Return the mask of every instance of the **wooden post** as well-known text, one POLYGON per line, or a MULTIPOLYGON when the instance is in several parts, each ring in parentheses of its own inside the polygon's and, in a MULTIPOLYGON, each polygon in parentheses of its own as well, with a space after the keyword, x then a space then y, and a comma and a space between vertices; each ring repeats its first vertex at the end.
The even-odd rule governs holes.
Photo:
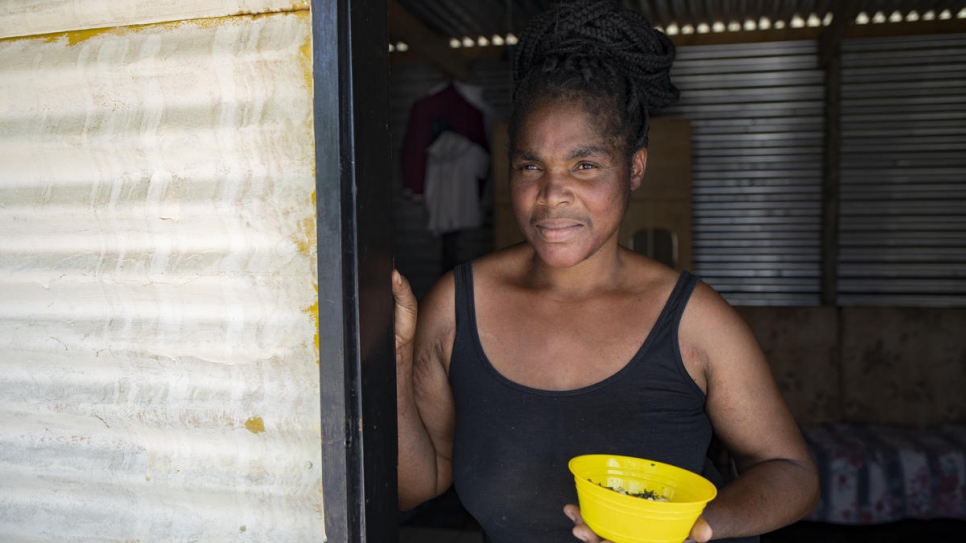
POLYGON ((836 4, 832 22, 829 26, 825 28, 819 38, 819 63, 825 70, 825 137, 823 158, 822 210, 821 259, 821 305, 836 306, 837 302, 838 219, 841 170, 841 146, 842 142, 841 129, 841 42, 847 26, 854 19, 859 7, 859 0, 847 0, 836 4))
POLYGON ((838 220, 841 158, 841 58, 838 50, 829 58, 825 68, 825 88, 826 92, 825 109, 825 137, 823 158, 822 208, 821 251, 821 305, 833 306, 837 304, 838 220))

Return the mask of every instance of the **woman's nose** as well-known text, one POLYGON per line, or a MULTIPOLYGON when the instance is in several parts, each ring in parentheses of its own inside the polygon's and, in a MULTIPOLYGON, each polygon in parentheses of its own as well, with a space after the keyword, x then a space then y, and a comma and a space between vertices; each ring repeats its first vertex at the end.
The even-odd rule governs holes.
POLYGON ((544 177, 540 194, 540 202, 551 207, 572 202, 573 196, 570 180, 566 172, 552 170, 548 170, 544 177))

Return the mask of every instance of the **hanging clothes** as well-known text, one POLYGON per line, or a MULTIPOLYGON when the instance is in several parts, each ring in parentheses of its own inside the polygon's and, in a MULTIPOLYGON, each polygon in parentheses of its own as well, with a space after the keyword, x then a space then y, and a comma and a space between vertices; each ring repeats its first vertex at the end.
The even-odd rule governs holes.
POLYGON ((462 97, 475 107, 480 110, 483 115, 484 129, 488 149, 492 147, 492 129, 493 125, 501 120, 500 113, 483 97, 484 88, 480 86, 453 80, 452 82, 439 85, 430 90, 429 96, 445 89, 446 85, 452 85, 462 97))
POLYGON ((488 151, 485 126, 484 114, 461 94, 454 84, 450 83, 440 91, 418 100, 412 106, 401 150, 401 157, 403 173, 403 186, 415 194, 423 194, 425 190, 427 149, 443 132, 450 131, 461 135, 488 151))
POLYGON ((481 146, 462 135, 452 131, 445 131, 427 148, 427 159, 425 183, 425 201, 429 217, 427 228, 436 236, 461 230, 479 228, 482 222, 479 182, 487 177, 489 166, 489 155, 481 146))

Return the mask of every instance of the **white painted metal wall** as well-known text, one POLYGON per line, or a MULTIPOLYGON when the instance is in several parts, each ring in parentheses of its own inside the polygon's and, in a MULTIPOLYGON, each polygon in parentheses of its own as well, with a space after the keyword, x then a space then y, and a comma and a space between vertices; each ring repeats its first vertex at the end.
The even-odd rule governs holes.
POLYGON ((320 541, 324 539, 321 470, 312 92, 311 21, 306 1, 240 0, 232 1, 4 0, 0 12, 0 541, 320 541))

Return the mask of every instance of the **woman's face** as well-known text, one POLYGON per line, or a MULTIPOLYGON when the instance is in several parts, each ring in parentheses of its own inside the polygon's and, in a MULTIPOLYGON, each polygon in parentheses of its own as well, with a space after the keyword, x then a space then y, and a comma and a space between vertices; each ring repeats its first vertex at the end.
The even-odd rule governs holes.
POLYGON ((554 267, 569 267, 580 263, 597 254, 603 247, 613 245, 616 249, 618 232, 631 192, 640 185, 646 163, 646 150, 640 148, 628 162, 621 145, 601 133, 580 102, 552 100, 538 105, 521 124, 511 156, 510 194, 515 216, 522 231, 543 262, 554 267))

